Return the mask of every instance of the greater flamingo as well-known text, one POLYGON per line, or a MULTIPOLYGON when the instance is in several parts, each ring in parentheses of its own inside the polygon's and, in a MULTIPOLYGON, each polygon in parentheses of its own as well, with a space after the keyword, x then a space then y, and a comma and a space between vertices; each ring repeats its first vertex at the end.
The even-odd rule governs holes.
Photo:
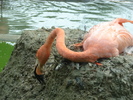
POLYGON ((64 30, 60 28, 57 28, 52 31, 48 37, 45 42, 38 50, 36 54, 37 60, 35 66, 35 68, 34 73, 37 79, 40 83, 44 83, 44 81, 43 77, 44 73, 42 71, 44 63, 45 64, 49 57, 52 44, 56 36, 56 47, 58 52, 61 56, 74 62, 90 62, 94 63, 100 58, 106 58, 113 57, 117 56, 124 51, 124 49, 130 46, 133 46, 133 35, 128 32, 123 26, 122 23, 128 22, 133 23, 133 21, 121 18, 118 18, 114 20, 109 22, 106 22, 96 25, 90 29, 90 30, 84 37, 83 41, 80 43, 75 44, 74 46, 83 46, 84 51, 82 52, 75 52, 67 48, 65 44, 65 38, 64 40, 65 35, 64 30))

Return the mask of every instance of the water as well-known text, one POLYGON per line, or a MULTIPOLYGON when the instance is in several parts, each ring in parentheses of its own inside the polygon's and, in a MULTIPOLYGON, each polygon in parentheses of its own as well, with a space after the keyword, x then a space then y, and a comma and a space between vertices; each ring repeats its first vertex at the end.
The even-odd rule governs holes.
MULTIPOLYGON (((102 0, 104 1, 98 0, 55 0, 57 1, 45 0, 1 0, 0 3, 1 10, 0 11, 0 34, 19 35, 20 35, 22 30, 34 30, 43 27, 50 28, 53 26, 57 27, 66 28, 68 27, 72 29, 80 29, 84 30, 84 26, 86 26, 88 31, 93 25, 100 23, 100 22, 109 21, 119 17, 128 19, 133 20, 133 9, 132 4, 133 6, 133 1, 131 0, 102 0)), ((0 45, 0 63, 4 63, 0 65, 0 67, 4 68, 3 67, 7 62, 13 49, 13 46, 9 47, 11 46, 5 42, 1 42, 0 45), (4 56, 6 60, 3 60, 4 56)), ((132 33, 133 33, 133 25, 129 23, 125 24, 124 24, 127 29, 132 33)))
MULTIPOLYGON (((1 17, 0 26, 4 31, 0 33, 13 34, 21 34, 22 29, 23 30, 36 29, 43 27, 49 28, 53 26, 58 27, 64 28, 68 27, 73 29, 74 28, 78 28, 84 30, 84 26, 86 25, 88 30, 94 25, 100 23, 100 22, 109 21, 119 17, 128 19, 133 20, 133 9, 132 4, 133 6, 133 1, 131 0, 102 0, 104 1, 96 0, 59 0, 55 1, 47 0, 49 1, 43 0, 3 0, 2 10, 1 17), (76 1, 74 2, 66 2, 68 1, 76 1), (83 2, 78 2, 80 1, 85 1, 83 2)), ((133 28, 131 28, 131 25, 127 25, 130 31, 133 31, 133 28)))

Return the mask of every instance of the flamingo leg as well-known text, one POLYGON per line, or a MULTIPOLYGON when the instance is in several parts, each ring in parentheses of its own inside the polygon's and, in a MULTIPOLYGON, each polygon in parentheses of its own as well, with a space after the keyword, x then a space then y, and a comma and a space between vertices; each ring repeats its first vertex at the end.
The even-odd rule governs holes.
POLYGON ((103 64, 96 62, 95 63, 96 65, 100 66, 104 65, 103 64))
POLYGON ((73 44, 73 46, 78 47, 82 47, 83 46, 83 42, 81 42, 79 43, 73 44))
POLYGON ((83 47, 83 40, 82 42, 70 45, 71 48, 73 46, 77 48, 83 47))

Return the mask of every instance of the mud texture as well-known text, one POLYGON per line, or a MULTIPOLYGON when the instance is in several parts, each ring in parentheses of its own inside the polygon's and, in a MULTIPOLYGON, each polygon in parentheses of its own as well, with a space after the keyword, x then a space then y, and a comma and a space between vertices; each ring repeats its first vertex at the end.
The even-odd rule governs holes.
MULTIPOLYGON (((133 55, 120 55, 119 57, 115 57, 107 59, 101 59, 97 61, 103 64, 103 66, 97 66, 96 64, 88 63, 75 63, 61 57, 56 50, 55 45, 55 41, 52 48, 51 55, 49 59, 44 68, 45 72, 45 80, 46 84, 40 84, 35 78, 33 73, 35 60, 35 55, 37 50, 44 42, 46 38, 53 29, 54 28, 48 29, 43 28, 38 30, 34 30, 24 31, 19 39, 18 39, 14 49, 11 55, 11 57, 7 65, 4 69, 0 74, 0 100, 133 100, 133 55)), ((67 28, 68 29, 64 29, 66 33, 66 43, 67 47, 78 52, 80 50, 69 46, 73 44, 81 41, 85 31, 75 29, 71 29, 67 28)))

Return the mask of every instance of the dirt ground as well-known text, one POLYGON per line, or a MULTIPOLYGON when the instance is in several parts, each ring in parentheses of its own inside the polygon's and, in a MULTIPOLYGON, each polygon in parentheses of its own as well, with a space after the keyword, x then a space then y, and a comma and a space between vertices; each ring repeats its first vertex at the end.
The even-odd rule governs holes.
MULTIPOLYGON (((46 84, 41 85, 35 78, 33 73, 35 61, 35 55, 37 50, 44 42, 46 38, 53 29, 54 28, 48 29, 43 28, 41 29, 35 30, 23 31, 22 35, 17 41, 14 49, 11 55, 11 57, 8 63, 0 74, 0 100, 133 100, 133 56, 124 54, 119 56, 120 57, 115 57, 107 59, 100 59, 97 61, 103 64, 103 66, 97 66, 96 64, 88 63, 75 63, 61 57, 56 50, 55 45, 55 41, 52 48, 51 56, 43 69, 46 71, 45 80, 46 84)), ((79 51, 76 48, 70 47, 70 45, 81 41, 83 36, 85 32, 81 30, 75 29, 71 29, 67 28, 63 30, 65 30, 66 34, 66 43, 67 47, 75 51, 79 51)))

